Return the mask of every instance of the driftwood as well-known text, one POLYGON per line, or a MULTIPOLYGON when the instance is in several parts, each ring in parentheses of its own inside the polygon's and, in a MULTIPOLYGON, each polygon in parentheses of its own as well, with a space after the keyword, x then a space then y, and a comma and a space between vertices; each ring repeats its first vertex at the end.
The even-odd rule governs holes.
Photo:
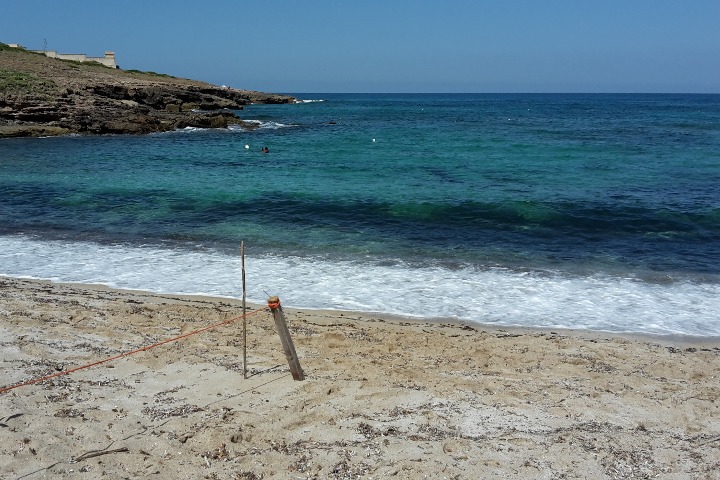
POLYGON ((697 447, 705 445, 716 441, 720 440, 720 436, 715 436, 717 437, 714 437, 702 442, 695 445, 697 447))
POLYGON ((122 447, 115 449, 111 450, 93 451, 86 453, 75 458, 74 461, 77 462, 87 459, 104 455, 108 454, 125 452, 129 451, 127 447, 122 447))
POLYGON ((22 413, 17 413, 0 419, 0 427, 7 428, 8 426, 5 422, 21 416, 25 414, 22 413))
POLYGON ((272 312, 278 333, 294 380, 304 380, 304 373, 300 365, 294 345, 287 324, 280 302, 280 300, 277 296, 273 296, 268 299, 268 305, 272 312))
POLYGON ((243 323, 243 375, 244 379, 248 379, 247 370, 247 321, 246 298, 246 282, 245 259, 245 249, 244 240, 241 243, 241 256, 242 290, 242 301, 243 323))

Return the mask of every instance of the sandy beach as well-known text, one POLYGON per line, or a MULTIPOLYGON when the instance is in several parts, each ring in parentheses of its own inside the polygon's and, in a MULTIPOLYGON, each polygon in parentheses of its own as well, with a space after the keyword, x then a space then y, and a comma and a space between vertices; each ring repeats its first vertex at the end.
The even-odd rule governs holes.
MULTIPOLYGON (((541 331, 438 322, 431 323, 350 312, 284 310, 305 377, 301 382, 292 379, 270 311, 265 308, 247 316, 248 378, 243 376, 242 319, 147 350, 0 394, 0 477, 7 479, 59 478, 250 479, 342 479, 607 478, 720 479, 720 339, 645 337, 576 331, 541 331)), ((237 317, 243 313, 239 301, 157 294, 0 277, 1 388, 96 362, 237 317)))

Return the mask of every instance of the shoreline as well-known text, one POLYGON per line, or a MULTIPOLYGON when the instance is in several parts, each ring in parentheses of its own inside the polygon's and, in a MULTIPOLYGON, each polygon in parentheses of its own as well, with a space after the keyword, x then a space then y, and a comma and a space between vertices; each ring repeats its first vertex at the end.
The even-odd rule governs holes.
MULTIPOLYGON (((632 276, 627 278, 599 275, 567 277, 560 272, 517 274, 503 269, 478 269, 438 270, 399 265, 394 267, 360 263, 346 263, 330 258, 319 261, 308 258, 296 263, 288 257, 260 254, 250 257, 248 298, 261 303, 266 297, 262 289, 283 295, 284 303, 303 308, 321 309, 331 305, 334 309, 390 313, 414 318, 471 321, 480 325, 579 329, 610 332, 633 332, 660 335, 720 336, 720 328, 715 311, 720 310, 720 282, 697 283, 680 279, 669 284, 648 283, 632 276), (274 279, 261 272, 284 270, 286 274, 274 279), (300 282, 308 273, 314 277, 300 282), (444 279, 436 283, 438 274, 444 279), (461 305, 458 300, 468 296, 461 305)), ((69 282, 100 283, 117 288, 139 289, 164 293, 183 293, 240 298, 239 257, 212 251, 183 256, 180 262, 174 257, 176 249, 120 244, 50 241, 20 236, 5 236, 0 239, 5 275, 69 282), (149 261, 154 267, 146 269, 149 261), (105 259, 98 265, 97 258, 105 259)))
MULTIPOLYGON (((570 330, 483 326, 459 322, 433 322, 364 313, 284 308, 306 380, 293 381, 269 312, 261 311, 248 319, 248 378, 243 378, 241 324, 230 324, 104 364, 0 394, 0 475, 4 478, 76 478, 80 471, 96 478, 152 477, 164 480, 179 478, 503 478, 715 478, 720 458, 720 405, 717 386, 720 367, 720 341, 651 338, 570 330)), ((97 361, 239 316, 241 301, 233 299, 152 293, 0 276, 1 387, 97 361)))
MULTIPOLYGON (((640 332, 620 332, 560 327, 544 327, 491 324, 451 318, 425 318, 378 312, 370 312, 336 309, 323 309, 295 307, 282 305, 285 311, 292 312, 303 312, 320 315, 336 315, 340 317, 359 317, 365 321, 369 318, 377 318, 389 323, 434 324, 467 327, 491 333, 538 334, 553 332, 589 339, 603 339, 622 338, 642 342, 654 342, 666 345, 684 345, 707 346, 720 345, 720 336, 705 336, 682 334, 659 334, 640 332)), ((38 278, 0 275, 0 280, 16 280, 81 288, 90 290, 126 292, 133 295, 214 303, 222 302, 241 307, 241 300, 234 297, 229 297, 199 294, 160 293, 146 290, 127 288, 119 288, 99 283, 64 282, 38 278)), ((265 305, 255 302, 247 302, 247 308, 258 308, 265 305)))

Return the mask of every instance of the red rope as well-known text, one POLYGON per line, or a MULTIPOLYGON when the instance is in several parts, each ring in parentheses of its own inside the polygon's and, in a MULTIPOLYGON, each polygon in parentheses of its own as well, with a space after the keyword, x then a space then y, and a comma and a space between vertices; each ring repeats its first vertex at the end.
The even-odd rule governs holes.
POLYGON ((0 394, 20 387, 29 385, 85 369, 141 352, 203 332, 238 320, 244 317, 258 313, 266 309, 264 307, 245 314, 193 331, 188 333, 130 351, 105 359, 96 362, 66 370, 57 373, 10 386, 4 387, 0 390, 0 394))

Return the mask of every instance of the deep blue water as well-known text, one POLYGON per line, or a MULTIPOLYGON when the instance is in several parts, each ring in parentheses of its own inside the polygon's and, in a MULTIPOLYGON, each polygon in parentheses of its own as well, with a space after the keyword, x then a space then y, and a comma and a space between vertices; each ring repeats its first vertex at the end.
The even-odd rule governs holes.
POLYGON ((287 105, 253 105, 238 113, 260 126, 255 130, 191 130, 153 135, 0 140, 0 274, 107 283, 123 287, 236 296, 237 288, 175 273, 176 283, 165 279, 160 267, 192 272, 215 264, 208 277, 228 276, 244 239, 250 258, 273 273, 258 275, 257 299, 269 288, 298 306, 366 310, 516 325, 553 326, 661 333, 720 334, 717 318, 720 277, 720 95, 454 95, 298 94, 300 98, 324 101, 287 105), (455 306, 457 296, 471 297, 479 304, 468 309, 455 306), (172 268, 159 259, 171 255, 172 268))

